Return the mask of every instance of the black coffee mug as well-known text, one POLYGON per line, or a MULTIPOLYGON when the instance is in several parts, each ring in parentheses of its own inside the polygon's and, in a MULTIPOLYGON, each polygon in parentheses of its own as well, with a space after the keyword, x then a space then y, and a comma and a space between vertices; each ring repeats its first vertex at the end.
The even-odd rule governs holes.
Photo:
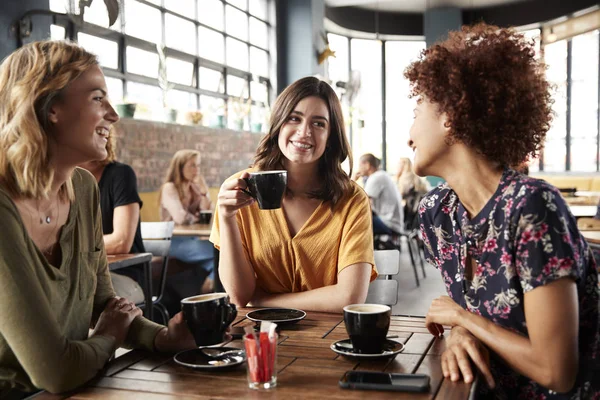
POLYGON ((353 349, 357 352, 363 354, 378 354, 382 352, 386 339, 390 324, 391 316, 391 309, 389 306, 376 304, 355 304, 344 307, 344 320, 346 329, 352 343, 353 349))
POLYGON ((213 212, 209 210, 202 210, 204 211, 200 211, 199 218, 199 223, 202 224, 209 224, 212 218, 213 212))
POLYGON ((181 300, 181 305, 184 319, 198 346, 208 346, 224 342, 227 328, 233 321, 237 315, 237 310, 235 304, 230 304, 228 293, 210 293, 212 294, 198 295, 181 300))
POLYGON ((287 171, 283 170, 278 170, 276 171, 263 171, 250 173, 250 177, 244 179, 247 185, 247 190, 242 190, 256 200, 257 200, 259 208, 265 210, 281 208, 281 203, 284 195, 287 183, 287 171))

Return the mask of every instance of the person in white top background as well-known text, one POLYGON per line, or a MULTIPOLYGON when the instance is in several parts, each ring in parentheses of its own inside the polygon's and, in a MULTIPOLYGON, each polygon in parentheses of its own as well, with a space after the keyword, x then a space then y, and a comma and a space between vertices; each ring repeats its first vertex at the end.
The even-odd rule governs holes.
POLYGON ((372 154, 368 153, 361 156, 359 164, 360 175, 366 177, 364 189, 371 201, 373 216, 373 233, 376 235, 388 235, 402 231, 404 226, 401 196, 394 182, 387 172, 379 169, 380 164, 380 160, 372 154))

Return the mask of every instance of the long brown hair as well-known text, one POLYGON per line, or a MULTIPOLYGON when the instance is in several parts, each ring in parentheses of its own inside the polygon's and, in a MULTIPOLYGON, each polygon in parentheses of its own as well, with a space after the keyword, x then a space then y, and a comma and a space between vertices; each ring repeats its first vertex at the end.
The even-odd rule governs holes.
POLYGON ((330 118, 330 132, 325 152, 319 161, 318 172, 323 181, 321 186, 318 190, 308 193, 309 197, 330 201, 333 208, 340 199, 351 191, 351 181, 348 174, 342 169, 341 165, 347 158, 349 162, 351 175, 353 162, 350 146, 346 137, 344 121, 340 102, 334 91, 329 84, 314 77, 306 77, 298 80, 289 86, 280 94, 275 102, 271 116, 269 133, 260 141, 254 161, 254 166, 259 170, 273 170, 283 168, 283 155, 278 144, 278 139, 281 128, 298 103, 304 98, 314 96, 322 99, 327 105, 330 118))
MULTIPOLYGON (((172 158, 166 174, 163 186, 168 183, 172 182, 176 188, 180 199, 182 202, 185 196, 184 189, 184 185, 183 168, 188 161, 196 157, 200 158, 200 151, 185 149, 176 152, 172 158)), ((162 192, 162 187, 159 194, 159 204, 161 204, 162 192)))

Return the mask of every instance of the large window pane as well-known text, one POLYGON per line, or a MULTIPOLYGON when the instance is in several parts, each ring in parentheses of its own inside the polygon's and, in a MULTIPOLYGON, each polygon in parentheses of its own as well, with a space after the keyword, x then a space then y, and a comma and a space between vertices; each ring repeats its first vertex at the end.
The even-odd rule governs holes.
POLYGON ((248 98, 247 82, 246 80, 232 75, 227 75, 227 94, 232 96, 239 97, 248 98))
POLYGON ((194 23, 175 16, 171 14, 166 14, 165 21, 166 29, 165 27, 166 43, 167 47, 169 47, 183 51, 195 55, 197 46, 194 39, 196 36, 196 28, 194 23))
POLYGON ((544 151, 543 164, 545 171, 564 171, 566 167, 566 150, 565 146, 566 130, 566 112, 567 58, 567 44, 564 40, 545 46, 544 53, 545 61, 548 66, 547 72, 547 78, 549 82, 555 85, 556 89, 553 93, 554 105, 553 103, 554 119, 551 127, 548 132, 544 151), (564 162, 561 167, 560 162, 564 162), (560 147, 561 142, 563 147, 560 147))
POLYGON ((334 82, 340 81, 347 82, 349 78, 349 68, 348 45, 348 38, 333 34, 327 34, 331 50, 335 51, 337 57, 330 57, 328 60, 328 70, 329 78, 334 82))
POLYGON ((247 11, 247 0, 226 0, 227 2, 228 3, 233 5, 245 11, 246 9, 247 11))
POLYGON ((551 172, 558 172, 565 171, 566 159, 566 144, 564 139, 547 139, 545 144, 544 151, 543 159, 544 171, 551 172))
POLYGON ((108 96, 112 105, 117 104, 123 102, 123 87, 122 80, 108 77, 105 78, 108 91, 108 96))
POLYGON ((139 49, 134 47, 128 46, 126 51, 127 63, 127 70, 131 73, 157 78, 158 76, 158 69, 159 61, 158 54, 139 49))
POLYGON ((230 6, 226 6, 226 33, 243 40, 248 40, 248 18, 246 14, 230 6))
POLYGON ((200 98, 200 109, 204 115, 203 119, 203 123, 205 126, 218 127, 225 127, 225 121, 224 117, 225 113, 225 103, 223 99, 214 97, 201 95, 200 98))
POLYGON ((350 106, 354 108, 353 117, 353 150, 356 167, 360 156, 366 153, 373 153, 377 158, 382 158, 382 96, 381 42, 376 40, 351 39, 353 69, 359 72, 353 86, 357 85, 359 74, 361 83, 360 89, 352 100, 345 96, 346 101, 353 101, 350 106))
POLYGON ((69 10, 68 2, 64 0, 50 0, 49 3, 50 10, 53 11, 61 13, 67 13, 71 10, 69 10))
POLYGON ((413 160, 413 153, 407 143, 409 139, 409 131, 413 121, 413 110, 416 105, 416 98, 409 99, 409 81, 404 77, 403 72, 409 64, 417 59, 420 53, 425 47, 425 42, 419 41, 412 42, 408 41, 387 41, 386 46, 386 132, 387 154, 387 171, 396 174, 400 158, 407 157, 413 160))
POLYGON ((221 34, 204 27, 198 27, 199 37, 199 55, 204 58, 220 63, 224 63, 224 36, 221 34))
POLYGON ((133 0, 127 0, 125 3, 125 19, 126 23, 125 28, 125 32, 130 35, 155 43, 160 43, 162 38, 161 19, 161 13, 159 10, 149 6, 144 5, 133 0))
POLYGON ((118 43, 83 33, 78 33, 78 37, 77 40, 80 45, 97 55, 102 66, 114 69, 118 69, 118 43))
MULTIPOLYGON (((164 0, 165 8, 169 9, 175 12, 193 19, 195 16, 195 0, 164 0)), ((199 0, 202 2, 204 0, 199 0)))
POLYGON ((571 77, 572 83, 571 100, 571 171, 596 171, 596 160, 598 129, 598 31, 593 31, 588 33, 576 36, 572 40, 572 64, 571 77))
POLYGON ((251 43, 263 48, 268 48, 268 28, 267 24, 254 18, 250 18, 250 41, 251 43))
POLYGON ((209 68, 201 67, 199 69, 199 84, 201 89, 208 90, 216 92, 223 93, 224 87, 223 74, 219 71, 214 70, 209 68))
POLYGON ((254 47, 250 47, 250 53, 251 67, 250 69, 251 73, 266 77, 269 75, 268 53, 264 51, 254 47))
POLYGON ((224 8, 223 3, 219 0, 201 0, 201 6, 198 11, 198 20, 202 23, 206 25, 210 26, 216 29, 223 30, 224 8))
POLYGON ((64 27, 57 25, 51 25, 50 27, 51 39, 54 40, 60 40, 65 39, 66 35, 66 31, 64 27))
POLYGON ((193 93, 183 91, 175 90, 170 90, 167 95, 167 103, 169 107, 181 110, 195 110, 198 108, 197 103, 197 96, 193 93))
POLYGON ((173 58, 167 57, 167 77, 168 81, 190 86, 192 86, 194 65, 192 63, 173 58))
POLYGON ((268 18, 268 5, 267 0, 250 0, 249 3, 249 12, 253 15, 254 15, 263 20, 267 20, 268 18))
POLYGON ((227 37, 226 42, 227 61, 227 65, 236 68, 246 71, 248 70, 248 46, 242 42, 229 37, 227 37))
POLYGON ((251 81, 251 95, 252 99, 259 102, 268 103, 268 89, 266 84, 255 81, 251 81))
MULTIPOLYGON (((148 85, 134 82, 127 82, 127 96, 128 102, 133 102, 142 104, 150 107, 151 108, 162 109, 162 93, 159 87, 157 86, 148 85)), ((137 109, 136 112, 137 115, 137 109)))

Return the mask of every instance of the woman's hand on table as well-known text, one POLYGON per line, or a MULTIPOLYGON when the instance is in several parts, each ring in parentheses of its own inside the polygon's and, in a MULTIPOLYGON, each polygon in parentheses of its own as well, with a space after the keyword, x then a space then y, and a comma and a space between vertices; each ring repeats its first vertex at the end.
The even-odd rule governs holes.
POLYGON ((446 340, 446 348, 441 357, 441 365, 444 378, 449 378, 454 382, 459 380, 461 375, 466 383, 471 383, 474 379, 474 373, 471 362, 472 361, 485 379, 490 388, 494 388, 495 384, 490 368, 489 352, 483 343, 464 328, 457 326, 451 330, 449 337, 446 340))
POLYGON ((230 218, 234 217, 239 209, 250 205, 255 201, 252 197, 243 191, 243 189, 247 189, 247 185, 244 179, 250 177, 249 173, 245 172, 240 175, 240 178, 235 178, 225 181, 221 187, 218 196, 219 215, 226 218, 230 218))
POLYGON ((431 333, 435 336, 442 336, 444 331, 443 325, 455 326, 460 325, 460 319, 466 311, 461 307, 451 298, 447 296, 441 296, 435 299, 434 298, 426 317, 426 326, 430 333, 431 333))
MULTIPOLYGON (((199 347, 195 343, 194 338, 189 329, 183 317, 183 313, 179 312, 169 320, 168 327, 166 327, 159 332, 155 338, 155 347, 158 352, 176 352, 199 347)), ((227 335, 225 340, 231 340, 231 336, 227 335)))
POLYGON ((115 346, 120 347, 124 342, 130 326, 134 319, 142 315, 142 311, 132 302, 126 299, 117 296, 110 299, 107 303, 104 309, 100 315, 92 333, 91 336, 100 335, 111 336, 115 338, 115 346))

